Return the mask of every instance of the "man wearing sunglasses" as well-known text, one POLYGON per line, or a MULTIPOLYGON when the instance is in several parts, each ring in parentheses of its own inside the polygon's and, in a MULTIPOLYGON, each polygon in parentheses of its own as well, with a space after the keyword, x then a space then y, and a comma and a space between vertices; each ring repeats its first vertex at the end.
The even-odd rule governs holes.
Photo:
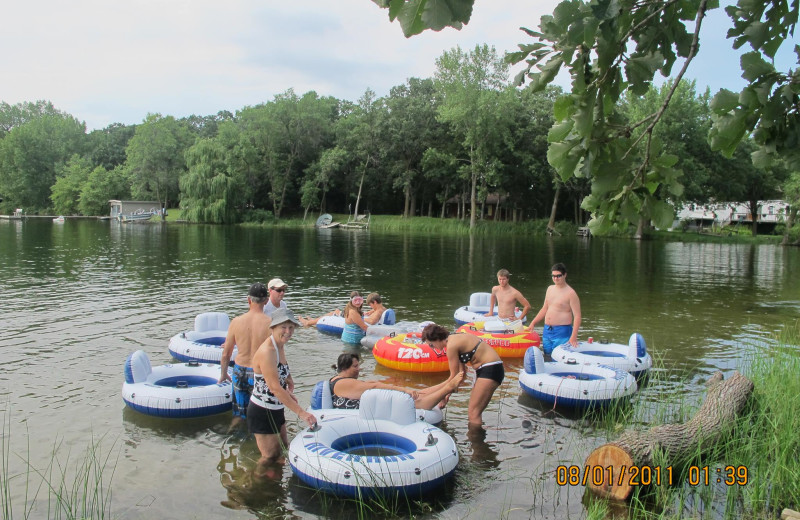
POLYGON ((544 319, 544 330, 542 336, 542 344, 545 355, 550 356, 555 347, 565 343, 569 343, 574 346, 578 345, 577 337, 581 321, 580 301, 576 292, 566 283, 567 269, 563 263, 557 263, 551 267, 552 284, 547 290, 543 306, 532 321, 528 330, 532 331, 535 324, 544 319))
POLYGON ((279 278, 274 278, 269 281, 267 286, 269 291, 269 298, 264 308, 264 313, 271 317, 274 312, 279 309, 286 309, 287 307, 286 303, 283 299, 288 286, 284 281, 279 278))

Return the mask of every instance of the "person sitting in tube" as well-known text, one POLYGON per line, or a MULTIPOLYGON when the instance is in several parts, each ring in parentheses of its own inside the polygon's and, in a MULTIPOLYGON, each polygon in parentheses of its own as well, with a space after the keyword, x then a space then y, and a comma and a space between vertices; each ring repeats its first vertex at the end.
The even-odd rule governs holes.
POLYGON ((463 371, 456 374, 440 384, 419 390, 392 385, 372 380, 358 380, 361 364, 360 356, 355 353, 341 353, 337 360, 337 364, 331 367, 337 369, 337 375, 329 380, 333 407, 340 409, 358 409, 362 394, 368 389, 382 389, 393 390, 405 393, 411 396, 417 409, 430 410, 439 404, 444 405, 443 400, 456 389, 465 376, 463 371))

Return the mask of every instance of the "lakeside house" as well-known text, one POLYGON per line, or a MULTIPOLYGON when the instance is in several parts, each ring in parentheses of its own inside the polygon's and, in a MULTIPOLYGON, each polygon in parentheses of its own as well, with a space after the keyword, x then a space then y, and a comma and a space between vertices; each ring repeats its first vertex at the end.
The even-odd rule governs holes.
POLYGON ((121 219, 123 215, 128 216, 138 214, 151 214, 155 215, 160 213, 160 206, 158 202, 154 201, 135 201, 109 200, 110 208, 110 217, 116 219, 121 219))
MULTIPOLYGON (((723 202, 702 205, 690 203, 685 205, 678 211, 672 227, 677 228, 681 222, 687 222, 689 229, 722 228, 731 225, 752 225, 753 217, 747 204, 738 202, 723 202)), ((788 214, 790 205, 783 200, 765 200, 758 202, 758 210, 756 216, 756 220, 760 226, 765 225, 770 228, 774 228, 778 224, 784 222, 788 214)))

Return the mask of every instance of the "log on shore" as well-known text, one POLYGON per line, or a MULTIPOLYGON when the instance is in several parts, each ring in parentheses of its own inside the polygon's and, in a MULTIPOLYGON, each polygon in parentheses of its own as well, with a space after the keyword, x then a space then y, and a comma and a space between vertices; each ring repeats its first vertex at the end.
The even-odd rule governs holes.
POLYGON ((690 420, 682 424, 669 424, 656 426, 646 431, 626 430, 617 440, 598 447, 587 457, 584 470, 589 471, 598 466, 604 468, 602 482, 589 479, 588 484, 591 491, 602 497, 623 500, 628 498, 637 484, 637 480, 630 481, 638 469, 645 466, 654 467, 656 453, 661 453, 666 464, 680 466, 693 454, 719 442, 729 433, 738 415, 744 407, 753 389, 753 382, 737 371, 726 381, 720 371, 709 378, 707 395, 702 405, 690 420))

